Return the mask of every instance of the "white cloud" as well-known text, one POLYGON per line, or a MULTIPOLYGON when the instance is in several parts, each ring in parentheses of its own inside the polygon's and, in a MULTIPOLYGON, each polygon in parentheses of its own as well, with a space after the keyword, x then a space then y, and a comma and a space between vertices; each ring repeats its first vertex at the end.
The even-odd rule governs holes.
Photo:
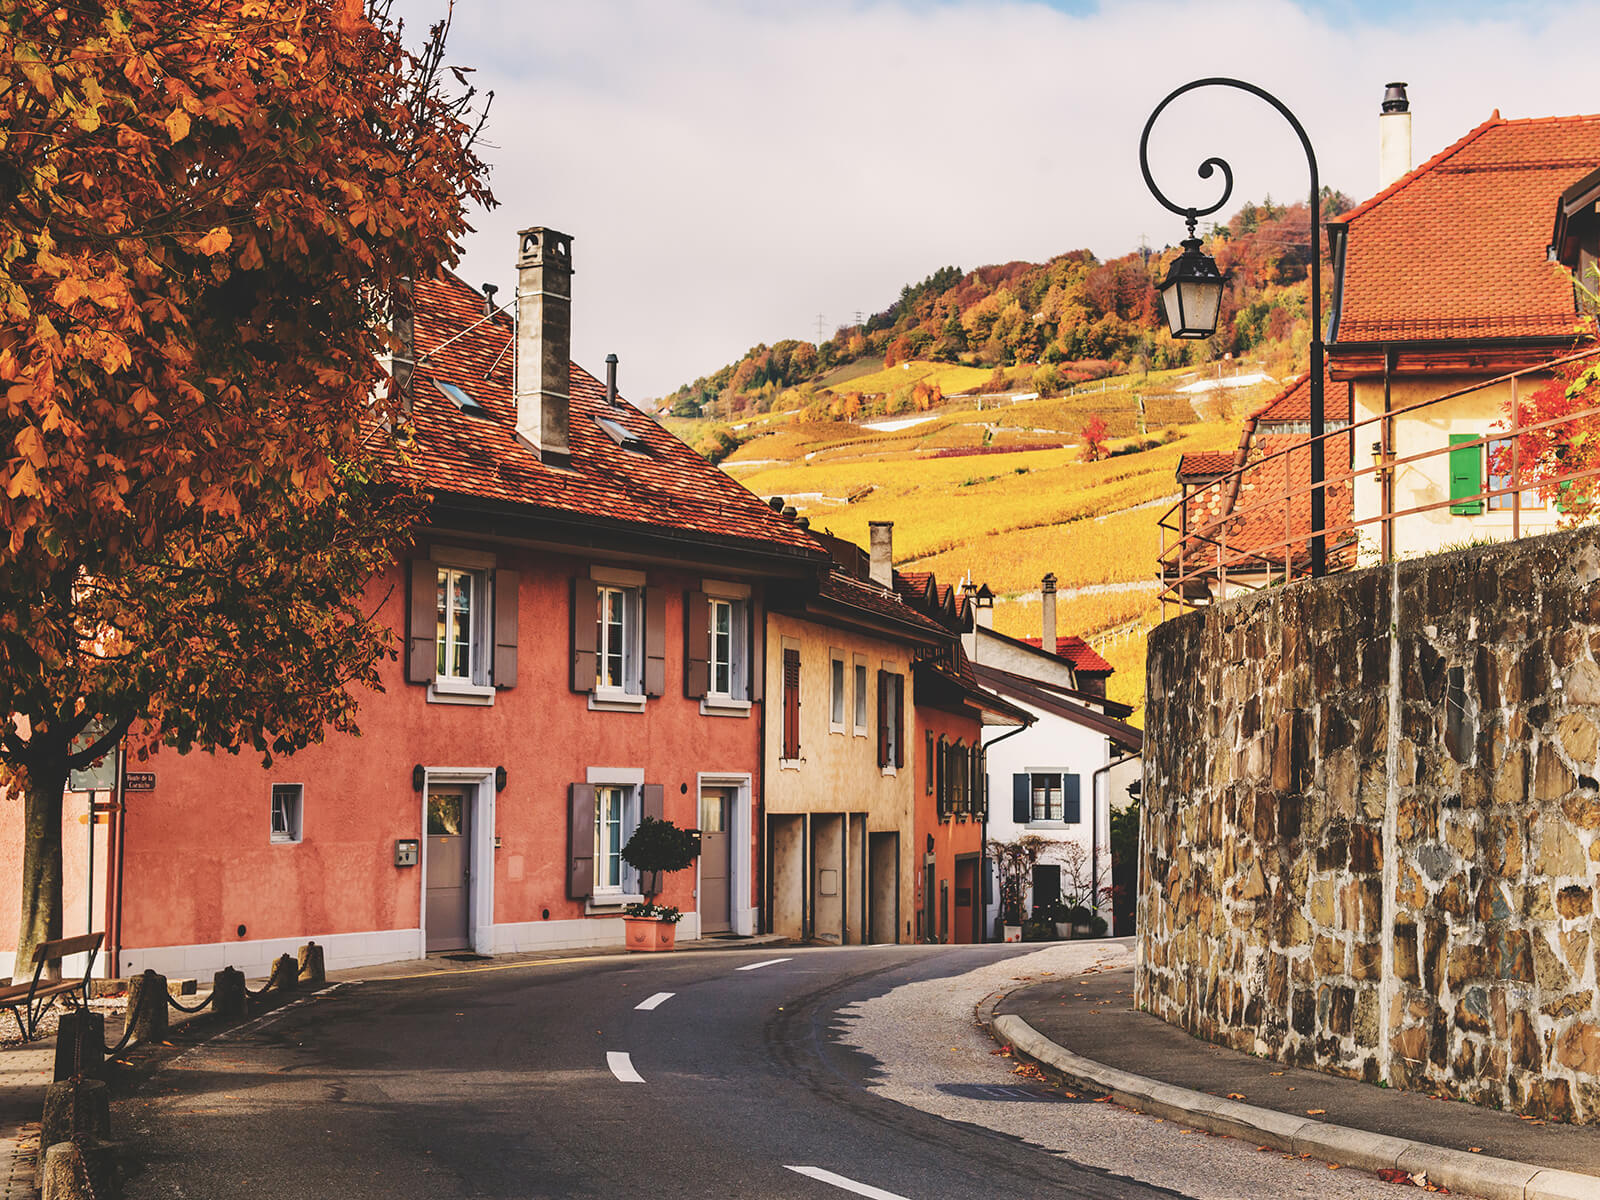
MULTIPOLYGON (((1236 75, 1275 92, 1305 123, 1327 183, 1361 200, 1375 187, 1377 107, 1387 80, 1410 82, 1417 162, 1450 143, 1499 107, 1508 118, 1599 109, 1583 59, 1562 47, 1600 13, 1596 3, 1543 7, 1537 15, 1358 24, 1351 14, 1311 14, 1287 0, 1222 0, 1206 7, 1167 0, 1115 4, 1077 16, 1037 3, 897 3, 890 0, 814 0, 793 4, 695 0, 567 3, 458 0, 450 57, 497 91, 487 136, 499 209, 474 215, 462 274, 513 288, 514 230, 541 223, 575 235, 574 357, 596 370, 608 351, 621 356, 623 391, 636 398, 660 393, 736 358, 752 343, 815 335, 820 311, 826 330, 890 303, 900 287, 949 262, 964 268, 1087 247, 1104 256, 1178 240, 1183 226, 1148 194, 1138 169, 1138 137, 1149 112, 1170 89, 1200 75, 1236 75)), ((1235 201, 1305 194, 1305 165, 1291 129, 1258 101, 1215 91, 1176 102, 1151 137, 1157 182, 1179 203, 1210 203, 1218 183, 1193 176, 1205 155, 1226 157, 1236 169, 1235 201)), ((404 9, 418 25, 441 9, 443 0, 405 0, 404 9)))

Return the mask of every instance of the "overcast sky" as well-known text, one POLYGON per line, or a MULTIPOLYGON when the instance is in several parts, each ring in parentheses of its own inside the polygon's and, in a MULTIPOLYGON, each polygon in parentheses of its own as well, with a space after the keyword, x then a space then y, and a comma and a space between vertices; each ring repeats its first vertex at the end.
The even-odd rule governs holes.
MULTIPOLYGON (((1418 163, 1499 110, 1508 118, 1600 111, 1592 45, 1600 4, 1378 3, 1368 0, 1216 0, 1212 3, 955 0, 457 0, 450 57, 496 93, 486 136, 499 208, 474 214, 461 271, 470 282, 514 287, 515 230, 545 224, 574 236, 574 358, 597 374, 608 351, 619 354, 621 389, 633 399, 660 395, 764 342, 815 336, 890 304, 901 287, 948 263, 965 268, 1087 247, 1103 257, 1178 241, 1183 224, 1148 195, 1138 164, 1139 131, 1169 90, 1200 75, 1236 75, 1276 93, 1301 119, 1317 151, 1323 181, 1361 201, 1376 189, 1378 108, 1386 81, 1409 82, 1418 163)), ((1235 201, 1305 197, 1309 180, 1293 130, 1259 100, 1214 89, 1174 103, 1152 133, 1152 165, 1160 185, 1178 203, 1210 204, 1218 186, 1194 175, 1201 158, 1220 154, 1236 169, 1235 201)), ((411 24, 442 13, 446 0, 400 0, 411 24)))

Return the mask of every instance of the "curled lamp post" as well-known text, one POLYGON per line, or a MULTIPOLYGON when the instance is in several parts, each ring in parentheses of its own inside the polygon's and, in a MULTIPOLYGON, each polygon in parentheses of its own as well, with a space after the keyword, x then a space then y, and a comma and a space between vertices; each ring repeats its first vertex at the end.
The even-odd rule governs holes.
POLYGON ((1151 128, 1164 110, 1177 98, 1201 87, 1220 86, 1245 91, 1267 102, 1289 122, 1302 144, 1309 168, 1310 268, 1312 335, 1310 351, 1311 555, 1311 572, 1314 577, 1326 574, 1324 470, 1324 349, 1321 330, 1320 260, 1320 195, 1318 170, 1314 152, 1305 130, 1291 111, 1273 95, 1250 83, 1226 77, 1211 77, 1193 81, 1176 89, 1158 104, 1146 122, 1140 141, 1140 164, 1148 189, 1165 208, 1185 219, 1190 236, 1181 242, 1184 252, 1172 265, 1159 291, 1173 337, 1206 338, 1215 332, 1224 280, 1212 259, 1202 251, 1195 229, 1199 218, 1219 211, 1232 196, 1233 174, 1230 165, 1220 157, 1207 157, 1198 168, 1199 177, 1206 180, 1218 169, 1224 178, 1221 196, 1207 208, 1176 205, 1157 187, 1149 167, 1147 149, 1151 128))

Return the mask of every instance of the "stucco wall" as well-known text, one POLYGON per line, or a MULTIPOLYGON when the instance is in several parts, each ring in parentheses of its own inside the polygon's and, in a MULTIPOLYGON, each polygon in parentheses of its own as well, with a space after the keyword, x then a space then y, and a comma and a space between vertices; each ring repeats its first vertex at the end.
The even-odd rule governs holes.
MULTIPOLYGON (((1450 435, 1490 436, 1503 421, 1511 398, 1511 384, 1506 381, 1395 419, 1395 456, 1399 458, 1448 448, 1450 435)), ((1397 519, 1394 524, 1394 549, 1400 555, 1425 554, 1473 540, 1510 539, 1513 513, 1508 509, 1488 509, 1487 502, 1479 514, 1453 514, 1447 504, 1397 519)), ((1397 467, 1391 509, 1400 512, 1450 499, 1450 462, 1448 454, 1443 454, 1397 467)), ((1475 377, 1431 376, 1424 379, 1400 377, 1390 383, 1391 409, 1398 409, 1478 383, 1475 377)), ((1560 514, 1540 501, 1536 492, 1524 492, 1519 520, 1522 535, 1547 533, 1558 528, 1560 514)), ((1382 379, 1363 379, 1354 384, 1354 417, 1358 422, 1384 412, 1382 379)), ((1355 519, 1373 517, 1382 511, 1381 489, 1376 472, 1355 479, 1355 519)), ((1359 470, 1373 466, 1371 446, 1380 439, 1379 426, 1373 423, 1356 432, 1355 465, 1359 470)), ((1363 565, 1378 561, 1382 525, 1375 522, 1358 527, 1363 565)), ((1535 375, 1518 380, 1519 397, 1524 400, 1547 378, 1535 375)), ((1486 456, 1483 471, 1484 488, 1489 486, 1486 456)))
POLYGON ((1600 536, 1590 529, 1447 554, 1280 588, 1170 620, 1150 635, 1137 997, 1140 1005, 1199 1036, 1291 1062, 1554 1118, 1600 1121, 1600 932, 1594 915, 1600 852, 1600 536))

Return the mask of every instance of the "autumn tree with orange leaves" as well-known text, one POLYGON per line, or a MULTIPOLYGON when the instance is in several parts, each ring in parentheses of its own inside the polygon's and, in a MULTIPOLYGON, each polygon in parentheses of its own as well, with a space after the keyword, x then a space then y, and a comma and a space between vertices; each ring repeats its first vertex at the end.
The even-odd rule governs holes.
POLYGON ((131 745, 289 753, 354 724, 358 693, 377 684, 376 664, 393 650, 364 593, 420 514, 420 497, 392 477, 398 421, 382 367, 388 301, 412 278, 455 260, 467 202, 492 203, 474 146, 478 108, 463 76, 443 65, 444 21, 411 52, 382 0, 126 0, 110 4, 0 0, 0 696, 0 784, 23 795, 25 836, 17 963, 24 972, 35 944, 61 934, 61 812, 68 771, 89 764, 132 730, 131 745))

